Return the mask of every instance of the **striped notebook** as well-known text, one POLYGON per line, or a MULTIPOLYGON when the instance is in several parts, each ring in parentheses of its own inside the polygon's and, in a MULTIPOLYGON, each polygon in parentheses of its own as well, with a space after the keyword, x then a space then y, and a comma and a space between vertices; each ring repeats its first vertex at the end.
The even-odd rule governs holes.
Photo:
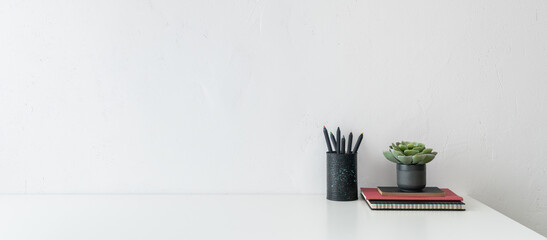
POLYGON ((366 199, 365 194, 362 192, 363 197, 367 203, 369 207, 373 210, 432 210, 455 211, 465 211, 465 204, 461 201, 443 201, 435 200, 437 201, 417 200, 372 200, 366 199))
POLYGON ((445 196, 441 197, 429 196, 430 197, 407 196, 385 196, 381 195, 377 188, 361 188, 361 192, 365 197, 365 199, 372 200, 391 200, 420 201, 461 201, 464 199, 453 192, 446 188, 441 188, 441 190, 445 192, 445 196))

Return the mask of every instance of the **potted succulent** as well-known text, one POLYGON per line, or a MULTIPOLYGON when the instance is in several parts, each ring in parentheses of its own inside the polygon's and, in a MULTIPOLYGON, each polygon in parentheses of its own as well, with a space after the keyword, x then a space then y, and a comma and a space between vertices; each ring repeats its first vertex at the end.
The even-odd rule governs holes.
POLYGON ((397 170, 397 186, 401 191, 414 192, 422 191, 426 184, 426 164, 434 159, 438 152, 433 152, 432 148, 427 148, 424 144, 416 142, 411 142, 403 141, 394 143, 390 147, 389 151, 382 152, 386 159, 397 164, 396 168, 397 170))

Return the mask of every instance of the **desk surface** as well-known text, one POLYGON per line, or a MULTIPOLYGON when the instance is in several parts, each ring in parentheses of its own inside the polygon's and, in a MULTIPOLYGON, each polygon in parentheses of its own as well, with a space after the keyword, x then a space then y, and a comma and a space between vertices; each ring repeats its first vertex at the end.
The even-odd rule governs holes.
POLYGON ((350 202, 335 202, 326 200, 323 195, 0 195, 0 239, 117 239, 309 239, 545 239, 544 237, 475 200, 465 196, 467 211, 461 212, 426 211, 371 211, 362 199, 350 202))

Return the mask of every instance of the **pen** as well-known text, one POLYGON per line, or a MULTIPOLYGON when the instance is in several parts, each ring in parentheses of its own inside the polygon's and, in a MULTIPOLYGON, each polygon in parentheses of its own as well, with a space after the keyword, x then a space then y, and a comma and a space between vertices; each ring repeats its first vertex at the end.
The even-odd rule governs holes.
POLYGON ((330 137, 333 144, 333 147, 334 145, 336 149, 337 143, 333 133, 331 131, 330 133, 330 137))
POLYGON ((350 154, 353 152, 351 150, 352 146, 352 141, 353 135, 351 131, 348 137, 348 142, 347 153, 350 154))
POLYGON ((345 138, 346 137, 342 136, 341 143, 341 148, 340 152, 341 154, 345 154, 345 138))
POLYGON ((341 145, 339 144, 341 144, 340 137, 340 129, 338 126, 337 130, 336 135, 337 144, 338 143, 336 148, 336 152, 339 153, 340 153, 341 148, 340 150, 341 145))
POLYGON ((328 148, 328 152, 332 152, 332 149, 328 134, 327 130, 325 126, 323 126, 323 131, 326 143, 328 148))
POLYGON ((357 140, 356 144, 355 145, 355 149, 354 147, 353 153, 357 153, 358 150, 363 137, 363 133, 361 133, 361 134, 357 140))

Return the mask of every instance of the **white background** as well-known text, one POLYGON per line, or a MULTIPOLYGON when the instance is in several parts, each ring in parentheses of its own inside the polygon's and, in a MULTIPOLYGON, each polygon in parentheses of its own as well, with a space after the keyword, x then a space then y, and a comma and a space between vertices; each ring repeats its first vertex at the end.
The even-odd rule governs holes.
POLYGON ((472 196, 542 234, 547 236, 547 125, 547 1, 468 0, 356 1, 66 1, 0 1, 0 193, 325 193, 325 145, 321 129, 324 124, 332 131, 339 125, 345 134, 366 132, 359 153, 359 186, 395 185, 395 166, 383 158, 382 153, 391 142, 404 139, 424 142, 440 153, 428 167, 428 185, 453 188, 459 194, 472 196))

